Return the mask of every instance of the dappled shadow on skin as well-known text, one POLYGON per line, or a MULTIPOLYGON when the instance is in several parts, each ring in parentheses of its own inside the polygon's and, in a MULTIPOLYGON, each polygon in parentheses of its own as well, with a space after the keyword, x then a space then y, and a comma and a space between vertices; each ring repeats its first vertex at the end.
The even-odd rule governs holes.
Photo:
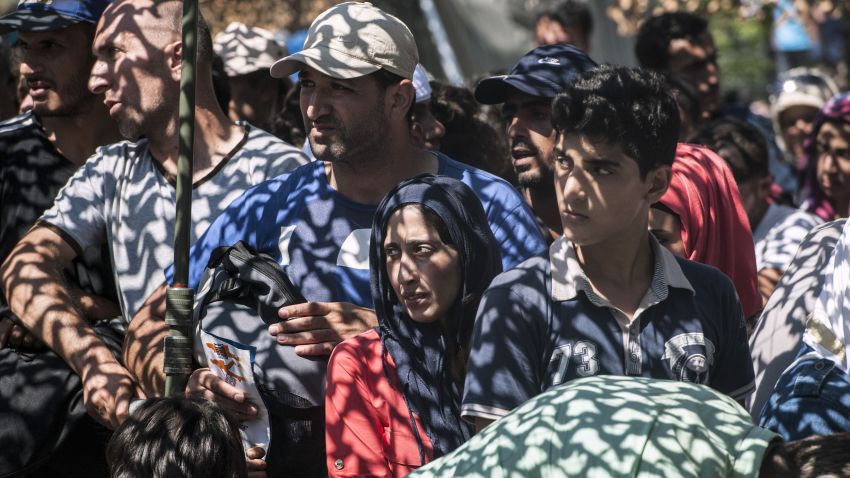
POLYGON ((781 374, 794 360, 801 345, 807 316, 814 310, 814 306, 826 278, 824 274, 846 220, 841 219, 819 226, 812 230, 801 243, 794 258, 777 285, 753 331, 750 341, 756 379, 756 389, 749 404, 750 413, 757 418, 781 374))
POLYGON ((757 439, 752 439, 754 427, 743 409, 730 398, 707 387, 688 383, 637 378, 607 376, 573 380, 538 396, 486 428, 456 451, 410 475, 414 477, 497 477, 520 476, 527 478, 553 476, 731 476, 733 467, 738 460, 754 462, 757 469, 771 435, 757 428, 757 439))

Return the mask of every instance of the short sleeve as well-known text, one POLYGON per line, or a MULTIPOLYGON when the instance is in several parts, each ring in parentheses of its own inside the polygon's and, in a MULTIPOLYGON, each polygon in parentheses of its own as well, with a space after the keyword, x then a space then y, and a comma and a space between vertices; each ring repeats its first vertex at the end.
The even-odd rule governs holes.
MULTIPOLYGON (((250 189, 233 201, 214 221, 190 249, 188 287, 197 289, 212 252, 220 246, 229 246, 243 240, 250 248, 257 250, 256 238, 258 232, 256 224, 261 221, 258 217, 264 213, 266 207, 274 207, 267 202, 271 195, 261 192, 265 182, 257 187, 250 189)), ((173 264, 165 270, 166 282, 173 286, 173 264)))
POLYGON ((488 218, 492 232, 500 246, 503 265, 503 270, 508 270, 529 258, 547 250, 547 246, 541 230, 530 209, 525 203, 517 192, 508 186, 505 186, 502 203, 496 198, 496 204, 488 214, 488 218))
POLYGON ((539 301, 522 298, 507 287, 495 287, 487 290, 480 304, 475 325, 465 385, 465 390, 461 413, 465 419, 476 417, 493 420, 505 415, 513 409, 541 392, 541 378, 546 370, 543 361, 545 339, 545 312, 533 305, 539 301))
POLYGON ((392 475, 387 458, 383 453, 384 447, 381 421, 376 415, 376 409, 371 403, 372 387, 364 377, 364 372, 368 367, 358 347, 358 342, 346 341, 335 347, 328 364, 325 406, 325 425, 328 471, 330 477, 352 477, 357 476, 388 477, 392 475))
POLYGON ((717 364, 710 380, 710 386, 738 401, 743 401, 751 394, 755 387, 753 366, 742 307, 739 301, 733 285, 724 275, 725 283, 722 300, 723 307, 722 316, 718 318, 721 322, 722 341, 719 346, 717 364))
POLYGON ((64 237, 72 241, 72 246, 80 253, 89 247, 101 244, 105 241, 106 231, 104 193, 106 186, 104 172, 99 168, 114 162, 98 153, 91 157, 68 181, 59 192, 52 207, 43 214, 38 222, 52 226, 60 230, 64 237))

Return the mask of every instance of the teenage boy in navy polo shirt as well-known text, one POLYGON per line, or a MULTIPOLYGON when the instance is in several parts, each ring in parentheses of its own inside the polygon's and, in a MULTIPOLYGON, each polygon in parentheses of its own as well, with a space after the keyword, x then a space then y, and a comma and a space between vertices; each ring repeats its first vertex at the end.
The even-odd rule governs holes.
POLYGON ((660 199, 669 185, 679 123, 676 103, 657 74, 641 69, 605 66, 586 72, 553 101, 552 117, 559 136, 556 148, 555 185, 565 234, 543 253, 498 276, 485 294, 479 309, 468 368, 462 414, 480 428, 550 387, 576 378, 597 375, 632 375, 706 384, 742 402, 753 388, 753 373, 742 312, 733 284, 717 269, 673 256, 652 237, 647 228, 649 206, 660 199))

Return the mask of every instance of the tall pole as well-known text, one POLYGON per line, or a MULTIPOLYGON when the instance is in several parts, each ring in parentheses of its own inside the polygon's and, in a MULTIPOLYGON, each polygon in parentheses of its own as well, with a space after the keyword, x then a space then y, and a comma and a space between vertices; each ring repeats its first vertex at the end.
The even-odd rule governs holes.
POLYGON ((195 290, 188 287, 189 251, 190 243, 195 105, 196 63, 198 12, 197 0, 183 0, 181 81, 180 82, 178 174, 176 188, 176 220, 175 225, 173 286, 167 290, 166 305, 166 322, 169 327, 169 336, 165 338, 165 350, 164 369, 166 376, 166 397, 183 395, 189 375, 192 371, 193 334, 192 325, 192 314, 195 290))

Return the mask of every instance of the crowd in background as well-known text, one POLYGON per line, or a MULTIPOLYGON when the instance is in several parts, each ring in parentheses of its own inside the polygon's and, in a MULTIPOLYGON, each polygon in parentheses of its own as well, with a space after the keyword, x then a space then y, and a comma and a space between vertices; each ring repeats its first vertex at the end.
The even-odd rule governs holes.
POLYGON ((206 294, 195 306, 196 348, 185 399, 164 399, 166 303, 172 301, 179 82, 181 61, 180 1, 24 1, 0 25, 0 233, 0 476, 528 476, 727 476, 813 476, 850 474, 850 223, 850 93, 834 24, 807 1, 744 2, 743 9, 770 8, 776 71, 766 107, 727 102, 714 39, 706 17, 682 11, 647 15, 636 34, 637 67, 598 64, 588 53, 595 20, 585 1, 548 2, 535 13, 535 46, 510 66, 461 86, 436 79, 420 63, 415 37, 401 20, 369 4, 342 2, 316 17, 300 50, 287 51, 271 31, 235 22, 216 35, 200 20, 190 255, 186 286, 206 294), (247 276, 227 281, 216 274, 247 274, 252 262, 232 253, 235 244, 269 261, 285 277, 251 290, 247 276), (247 318, 215 307, 229 301, 251 310, 247 318), (273 302, 268 285, 284 290, 273 302))

